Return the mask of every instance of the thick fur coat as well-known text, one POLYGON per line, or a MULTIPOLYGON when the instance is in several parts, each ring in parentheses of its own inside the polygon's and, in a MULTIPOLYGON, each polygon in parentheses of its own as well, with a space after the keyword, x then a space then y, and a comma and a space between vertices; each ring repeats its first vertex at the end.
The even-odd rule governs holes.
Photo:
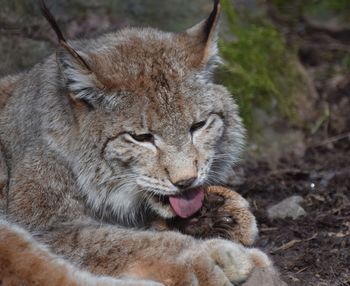
POLYGON ((218 62, 216 43, 216 32, 220 6, 217 0, 209 18, 183 33, 167 33, 152 29, 126 29, 102 36, 98 39, 69 42, 62 40, 57 52, 25 73, 0 80, 0 137, 1 147, 0 162, 1 212, 4 219, 0 224, 0 274, 4 285, 86 285, 194 285, 231 285, 245 281, 256 266, 272 270, 271 261, 261 251, 222 239, 199 240, 175 231, 158 232, 148 228, 155 216, 170 218, 176 214, 167 201, 168 196, 175 196, 188 189, 213 184, 224 184, 238 157, 244 141, 244 131, 234 100, 224 87, 214 84, 211 79, 212 70, 218 62), (96 277, 76 269, 76 267, 97 275, 112 276, 119 279, 96 277))

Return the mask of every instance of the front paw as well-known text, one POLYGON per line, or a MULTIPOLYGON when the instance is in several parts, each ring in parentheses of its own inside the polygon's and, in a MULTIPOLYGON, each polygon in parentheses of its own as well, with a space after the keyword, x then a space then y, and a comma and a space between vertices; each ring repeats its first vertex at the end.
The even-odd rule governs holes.
POLYGON ((213 226, 213 230, 217 229, 219 234, 221 229, 222 235, 218 236, 237 241, 247 246, 253 245, 258 235, 258 230, 255 217, 250 210, 248 201, 243 198, 240 194, 230 189, 217 186, 208 187, 208 201, 214 201, 214 205, 218 197, 223 199, 224 203, 216 208, 214 211, 217 218, 213 226))
POLYGON ((140 259, 131 265, 126 274, 128 277, 136 277, 158 281, 167 286, 231 286, 246 282, 254 269, 259 268, 268 269, 272 268, 272 263, 264 253, 259 250, 246 248, 240 244, 221 239, 213 239, 205 241, 189 241, 185 242, 182 247, 175 250, 176 242, 172 242, 166 243, 167 247, 162 250, 161 254, 155 252, 140 259))
MULTIPOLYGON (((206 244, 209 252, 216 265, 219 265, 221 269, 225 274, 229 281, 234 284, 241 283, 245 282, 250 276, 254 269, 268 269, 272 274, 273 270, 272 262, 266 254, 259 250, 254 248, 246 248, 239 244, 220 239, 207 240, 206 244)), ((267 284, 258 284, 261 285, 269 285, 267 284)))
POLYGON ((223 238, 236 241, 248 246, 253 244, 257 236, 258 232, 256 221, 254 216, 249 209, 249 203, 240 195, 231 189, 215 186, 207 188, 205 197, 202 209, 190 218, 183 218, 177 217, 173 219, 165 221, 159 221, 153 226, 158 230, 163 230, 176 229, 183 233, 199 238, 223 238))

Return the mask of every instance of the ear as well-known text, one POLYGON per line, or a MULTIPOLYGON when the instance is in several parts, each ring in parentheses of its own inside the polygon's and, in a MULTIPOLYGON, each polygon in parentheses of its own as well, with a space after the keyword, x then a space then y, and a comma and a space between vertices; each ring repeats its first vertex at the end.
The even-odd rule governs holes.
POLYGON ((61 48, 57 53, 57 58, 66 82, 67 86, 70 91, 71 98, 75 101, 79 100, 89 105, 89 107, 93 107, 96 103, 101 102, 102 91, 104 88, 91 68, 89 56, 86 54, 73 48, 73 46, 68 43, 64 37, 55 19, 45 4, 44 0, 40 0, 40 6, 42 13, 55 32, 61 48))
POLYGON ((221 12, 220 0, 215 0, 213 9, 209 17, 186 31, 186 34, 191 38, 191 42, 196 44, 194 49, 197 50, 196 61, 208 72, 211 72, 220 61, 218 54, 217 40, 218 32, 218 24, 221 12), (198 52, 198 47, 200 49, 198 52))
POLYGON ((74 50, 79 57, 80 61, 64 48, 62 48, 57 51, 57 62, 61 70, 66 85, 70 92, 69 94, 71 98, 74 102, 80 101, 86 104, 89 108, 93 108, 100 104, 104 102, 104 92, 105 88, 103 84, 99 81, 94 71, 89 67, 91 62, 89 55, 80 51, 74 50), (81 60, 84 61, 83 65, 81 60))

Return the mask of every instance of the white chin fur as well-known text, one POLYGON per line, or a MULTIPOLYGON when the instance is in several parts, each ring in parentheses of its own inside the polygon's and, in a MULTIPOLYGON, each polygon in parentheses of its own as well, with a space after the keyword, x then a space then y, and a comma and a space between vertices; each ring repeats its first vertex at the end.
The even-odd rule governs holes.
POLYGON ((166 205, 160 202, 156 201, 156 199, 155 198, 151 198, 149 201, 149 205, 153 211, 154 211, 160 216, 163 218, 167 219, 175 217, 176 215, 170 204, 168 204, 166 205))

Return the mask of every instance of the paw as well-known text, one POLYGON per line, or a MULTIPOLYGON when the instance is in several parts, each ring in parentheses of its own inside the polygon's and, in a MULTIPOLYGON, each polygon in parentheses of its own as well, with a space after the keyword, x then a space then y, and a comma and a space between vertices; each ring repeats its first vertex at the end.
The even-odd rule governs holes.
POLYGON ((254 269, 258 268, 263 269, 272 269, 272 263, 268 257, 261 251, 257 249, 252 249, 246 248, 239 244, 219 239, 210 240, 205 242, 208 252, 213 260, 220 268, 230 282, 235 284, 237 283, 241 283, 247 280, 254 269))
POLYGON ((257 224, 254 216, 249 209, 249 203, 241 196, 232 190, 223 187, 213 186, 207 188, 206 195, 204 200, 202 209, 198 213, 191 217, 185 219, 177 217, 168 221, 164 220, 158 220, 152 226, 157 230, 178 230, 183 233, 199 238, 223 238, 236 241, 244 245, 248 246, 253 244, 258 234, 257 224))
MULTIPOLYGON (((247 248, 238 243, 227 241, 229 240, 215 239, 201 241, 186 237, 181 236, 184 239, 174 240, 170 239, 161 243, 166 247, 159 251, 152 251, 138 258, 125 269, 124 276, 127 277, 158 281, 167 286, 232 286, 247 281, 254 269, 258 268, 267 269, 272 269, 272 264, 268 257, 261 250, 247 248)), ((169 232, 165 234, 179 238, 180 234, 169 232)))
POLYGON ((249 203, 240 195, 236 192, 230 189, 216 186, 208 187, 208 199, 209 201, 211 196, 213 201, 216 197, 223 198, 223 204, 217 207, 216 212, 217 221, 213 226, 214 232, 216 228, 222 231, 221 237, 239 242, 247 246, 252 245, 255 241, 258 235, 258 230, 255 217, 249 209, 249 203))

